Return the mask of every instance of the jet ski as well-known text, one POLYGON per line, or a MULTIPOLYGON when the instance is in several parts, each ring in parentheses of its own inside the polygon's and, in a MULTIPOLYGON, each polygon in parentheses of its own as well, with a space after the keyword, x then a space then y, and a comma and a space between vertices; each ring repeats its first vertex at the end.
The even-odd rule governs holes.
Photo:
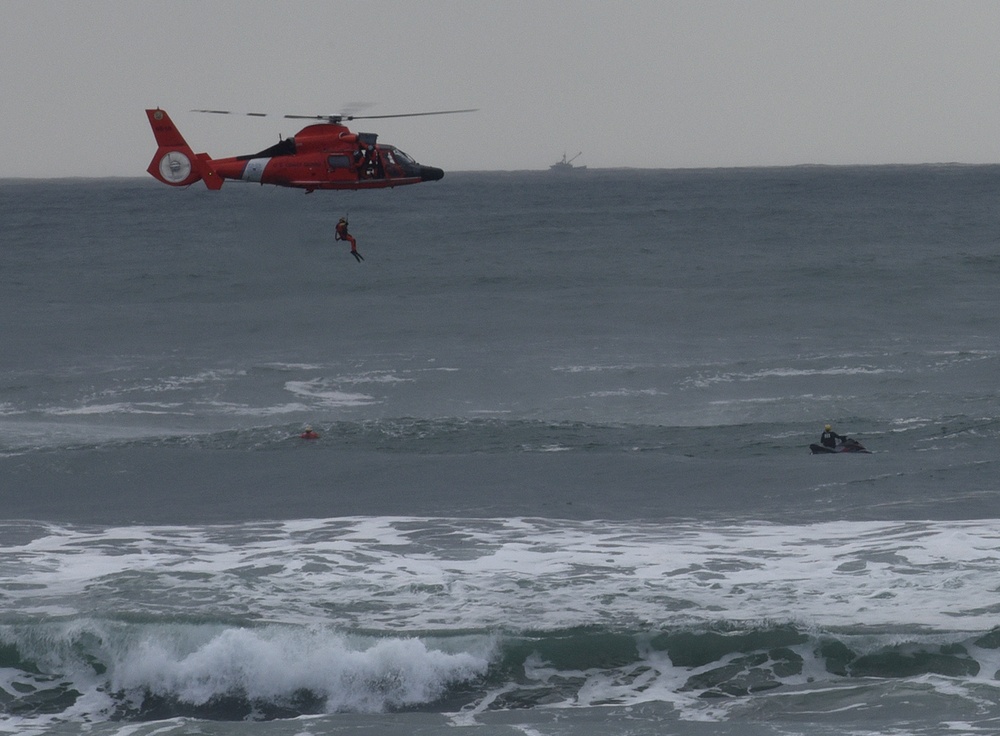
POLYGON ((860 442, 846 436, 839 444, 832 448, 819 444, 810 444, 810 451, 814 454, 851 453, 859 453, 872 454, 860 442))

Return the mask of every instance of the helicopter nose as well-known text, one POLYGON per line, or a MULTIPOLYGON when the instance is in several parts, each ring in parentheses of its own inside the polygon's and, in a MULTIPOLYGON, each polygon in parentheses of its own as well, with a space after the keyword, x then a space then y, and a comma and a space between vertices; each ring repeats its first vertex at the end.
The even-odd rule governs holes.
POLYGON ((444 175, 444 171, 440 168, 425 166, 420 166, 420 176, 422 181, 434 181, 442 179, 444 175))

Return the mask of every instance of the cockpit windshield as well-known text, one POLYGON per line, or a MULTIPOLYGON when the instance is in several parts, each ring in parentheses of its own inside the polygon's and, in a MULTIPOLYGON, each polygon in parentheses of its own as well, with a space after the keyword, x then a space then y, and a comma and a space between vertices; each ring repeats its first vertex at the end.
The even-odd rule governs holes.
POLYGON ((397 148, 394 152, 396 160, 404 164, 411 164, 416 165, 416 161, 404 152, 397 148))

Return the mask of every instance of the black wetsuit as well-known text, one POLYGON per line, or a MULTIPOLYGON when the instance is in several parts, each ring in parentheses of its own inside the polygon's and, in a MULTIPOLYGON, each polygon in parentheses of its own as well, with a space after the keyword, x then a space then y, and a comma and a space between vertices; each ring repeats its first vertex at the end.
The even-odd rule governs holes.
POLYGON ((837 444, 837 439, 842 441, 847 438, 830 430, 826 430, 821 434, 820 443, 824 446, 830 448, 835 448, 837 444))

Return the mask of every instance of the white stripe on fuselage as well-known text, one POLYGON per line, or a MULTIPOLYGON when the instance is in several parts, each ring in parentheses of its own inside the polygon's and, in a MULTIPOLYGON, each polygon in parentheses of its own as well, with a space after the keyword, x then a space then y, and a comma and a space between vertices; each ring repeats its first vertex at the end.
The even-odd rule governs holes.
POLYGON ((242 180, 249 182, 260 182, 267 163, 272 159, 268 158, 256 158, 248 160, 242 173, 242 180))

